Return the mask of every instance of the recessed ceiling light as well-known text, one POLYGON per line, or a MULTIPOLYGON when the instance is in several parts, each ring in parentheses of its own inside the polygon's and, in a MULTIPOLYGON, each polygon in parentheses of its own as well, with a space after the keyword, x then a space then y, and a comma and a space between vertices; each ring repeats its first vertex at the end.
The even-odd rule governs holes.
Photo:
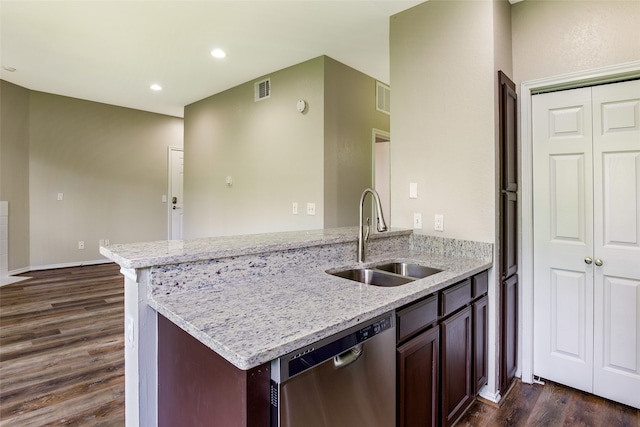
POLYGON ((151 90, 157 91, 161 91, 162 89, 162 87, 158 84, 152 84, 150 87, 151 90))
POLYGON ((226 53, 221 49, 217 48, 211 51, 211 55, 216 58, 222 58, 226 57, 226 53))

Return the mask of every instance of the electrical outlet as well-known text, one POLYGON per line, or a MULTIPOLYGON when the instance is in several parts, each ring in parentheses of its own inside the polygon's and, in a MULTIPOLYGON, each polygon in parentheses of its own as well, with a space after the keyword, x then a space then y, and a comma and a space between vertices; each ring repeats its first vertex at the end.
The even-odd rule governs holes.
POLYGON ((62 193, 58 193, 57 196, 57 200, 59 201, 63 201, 64 199, 64 194, 62 193))
POLYGON ((416 229, 421 229, 422 227, 422 218, 421 213, 414 213, 413 216, 414 217, 413 222, 413 228, 416 229))
POLYGON ((298 204, 297 202, 293 202, 292 205, 292 214, 297 215, 298 213, 298 204))
POLYGON ((437 231, 443 231, 444 229, 444 222, 443 215, 441 214, 436 214, 434 218, 434 230, 437 231))
POLYGON ((100 239, 99 242, 99 246, 103 246, 105 245, 105 241, 104 239, 100 239))
POLYGON ((109 246, 110 245, 110 241, 109 239, 105 239, 105 246, 109 246))
POLYGON ((85 249, 85 242, 83 241, 79 241, 78 244, 78 249, 81 250, 85 249))
POLYGON ((307 203, 307 215, 315 215, 315 210, 316 208, 315 203, 307 203))

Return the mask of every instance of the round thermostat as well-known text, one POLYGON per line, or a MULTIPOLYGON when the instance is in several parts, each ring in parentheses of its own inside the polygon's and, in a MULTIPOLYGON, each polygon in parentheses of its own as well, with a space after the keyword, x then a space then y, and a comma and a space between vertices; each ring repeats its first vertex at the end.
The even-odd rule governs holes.
POLYGON ((297 101, 297 111, 299 111, 301 113, 305 111, 307 107, 307 105, 306 101, 301 99, 297 101))

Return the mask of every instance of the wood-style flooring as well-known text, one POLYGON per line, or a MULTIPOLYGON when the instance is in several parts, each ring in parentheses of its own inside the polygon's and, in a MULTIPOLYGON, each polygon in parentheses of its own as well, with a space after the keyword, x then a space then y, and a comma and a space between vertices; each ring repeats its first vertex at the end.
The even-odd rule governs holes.
MULTIPOLYGON (((33 426, 56 425, 87 426, 124 426, 124 313, 123 278, 116 264, 97 265, 26 273, 29 280, 0 287, 0 426, 33 426)), ((529 385, 517 382, 499 407, 477 401, 455 426, 537 426, 640 427, 640 411, 553 383, 529 385)))
POLYGON ((507 394, 499 408, 481 401, 477 400, 455 425, 455 427, 495 427, 499 426, 536 427, 553 427, 557 426, 570 427, 640 427, 640 411, 593 395, 550 382, 543 384, 526 384, 516 380, 512 388, 507 394))
POLYGON ((24 275, 32 279, 0 287, 0 426, 33 426, 56 425, 83 426, 124 426, 124 280, 116 264, 99 265, 30 272, 24 275))

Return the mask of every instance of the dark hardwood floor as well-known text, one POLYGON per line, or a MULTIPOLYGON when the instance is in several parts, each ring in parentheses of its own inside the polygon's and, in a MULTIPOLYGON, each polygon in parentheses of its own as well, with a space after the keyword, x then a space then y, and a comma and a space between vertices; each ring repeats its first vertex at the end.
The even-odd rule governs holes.
POLYGON ((124 280, 116 263, 25 273, 32 279, 0 287, 0 426, 14 426, 72 425, 77 426, 124 426, 124 280))
MULTIPOLYGON (((124 350, 123 321, 124 311, 123 278, 116 264, 98 265, 27 273, 29 280, 0 287, 0 426, 33 426, 56 425, 91 426, 124 426, 124 350)), ((573 426, 640 427, 640 411, 556 384, 532 385, 517 382, 499 408, 477 401, 455 426, 573 426)))
POLYGON ((557 426, 572 427, 640 427, 640 410, 623 405, 555 383, 547 382, 543 385, 522 383, 517 380, 499 408, 481 401, 477 400, 455 425, 455 427, 464 427, 468 426, 479 427, 515 426, 530 427, 553 427, 557 426))

